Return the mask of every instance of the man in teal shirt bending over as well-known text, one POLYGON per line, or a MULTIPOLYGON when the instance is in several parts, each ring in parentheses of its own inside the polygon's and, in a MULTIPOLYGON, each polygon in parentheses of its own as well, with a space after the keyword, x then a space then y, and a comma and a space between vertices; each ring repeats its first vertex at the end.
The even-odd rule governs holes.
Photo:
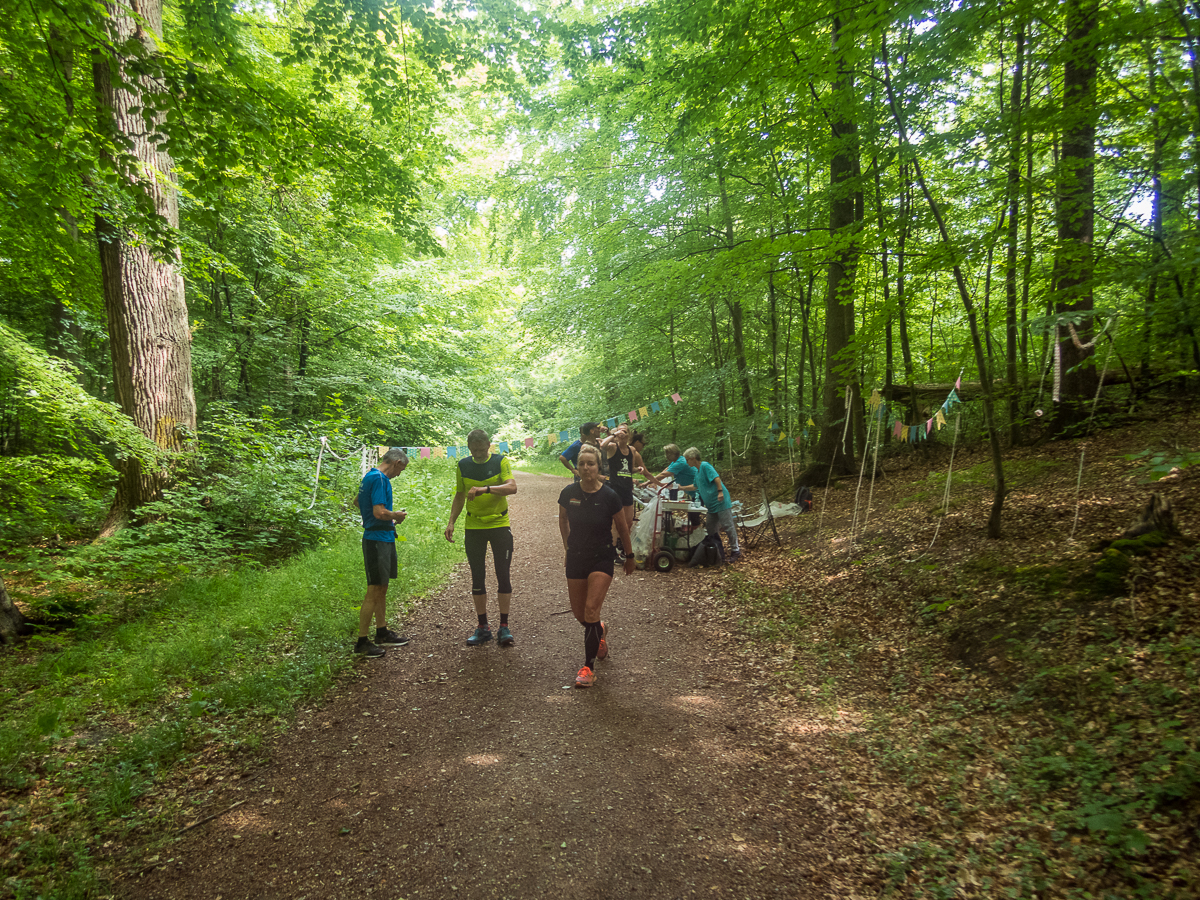
POLYGON ((702 503, 707 508, 706 529, 710 535, 718 535, 718 531, 725 531, 729 544, 730 552, 729 561, 734 563, 741 558, 736 526, 733 518, 731 498, 714 467, 709 463, 701 461, 701 455, 697 448, 691 447, 684 451, 684 458, 694 472, 694 482, 702 503))

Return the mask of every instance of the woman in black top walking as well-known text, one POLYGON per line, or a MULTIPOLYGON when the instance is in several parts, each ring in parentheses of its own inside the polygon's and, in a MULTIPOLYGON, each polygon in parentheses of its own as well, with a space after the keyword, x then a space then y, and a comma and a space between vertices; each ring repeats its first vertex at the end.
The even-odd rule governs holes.
POLYGON ((629 527, 624 515, 622 501, 600 478, 600 450, 585 445, 580 451, 576 464, 581 477, 578 483, 567 486, 560 494, 559 526, 566 555, 565 567, 569 597, 573 613, 585 630, 585 663, 576 676, 575 687, 586 688, 595 684, 595 661, 607 656, 606 627, 600 618, 602 606, 613 577, 616 551, 612 541, 612 527, 616 527, 625 554, 624 569, 626 575, 632 574, 635 568, 629 527))

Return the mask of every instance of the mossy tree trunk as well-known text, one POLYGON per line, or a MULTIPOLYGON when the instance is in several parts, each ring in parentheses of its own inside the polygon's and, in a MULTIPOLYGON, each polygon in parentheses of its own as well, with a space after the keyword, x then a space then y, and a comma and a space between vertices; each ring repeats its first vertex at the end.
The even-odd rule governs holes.
POLYGON ((10 644, 14 642, 19 635, 24 633, 27 627, 25 618, 12 602, 7 592, 4 580, 0 576, 0 645, 10 644))

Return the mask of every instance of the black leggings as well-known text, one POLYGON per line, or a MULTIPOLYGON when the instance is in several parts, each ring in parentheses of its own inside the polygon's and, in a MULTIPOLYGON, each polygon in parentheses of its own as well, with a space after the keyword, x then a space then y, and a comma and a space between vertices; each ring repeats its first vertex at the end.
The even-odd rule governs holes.
POLYGON ((464 534, 464 545, 472 576, 472 595, 486 595, 485 577, 486 573, 486 557, 488 544, 492 544, 493 558, 497 581, 497 591, 501 594, 511 594, 510 568, 513 550, 513 535, 509 527, 486 529, 465 529, 464 534))

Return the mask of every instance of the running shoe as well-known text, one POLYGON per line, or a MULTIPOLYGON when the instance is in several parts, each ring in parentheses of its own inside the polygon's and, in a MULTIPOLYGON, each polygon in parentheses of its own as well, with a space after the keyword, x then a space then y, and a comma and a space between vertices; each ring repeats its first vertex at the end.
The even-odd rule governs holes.
POLYGON ((497 641, 500 646, 508 646, 514 643, 514 637, 510 629, 506 625, 502 625, 498 628, 497 635, 497 641))
POLYGON ((386 628, 377 628, 374 641, 377 646, 403 646, 409 643, 410 639, 386 628))
POLYGON ((466 643, 471 646, 479 646, 492 640, 492 633, 490 628, 481 626, 476 628, 471 636, 467 638, 466 643))
POLYGON ((587 688, 595 685, 596 677, 593 671, 589 667, 585 666, 579 670, 575 680, 575 688, 587 688))
POLYGON ((597 659, 601 660, 605 659, 608 654, 608 646, 606 640, 606 634, 607 630, 604 622, 601 620, 602 635, 596 655, 597 659))
POLYGON ((368 658, 380 658, 384 656, 387 651, 373 643, 368 637, 359 637, 353 651, 354 654, 368 658))

